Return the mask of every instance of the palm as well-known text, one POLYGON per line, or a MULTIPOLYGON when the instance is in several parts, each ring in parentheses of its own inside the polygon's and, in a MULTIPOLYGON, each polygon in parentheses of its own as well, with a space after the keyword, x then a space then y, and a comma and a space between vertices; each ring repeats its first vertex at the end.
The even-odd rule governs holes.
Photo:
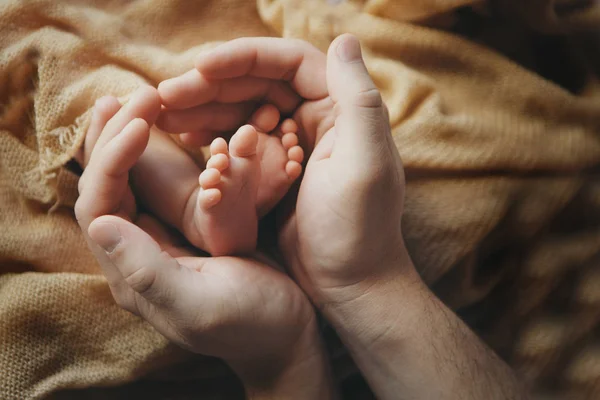
MULTIPOLYGON (((355 249, 362 247, 366 238, 377 237, 382 229, 391 233, 400 229, 399 224, 402 206, 397 200, 402 198, 403 178, 401 162, 397 153, 384 150, 378 153, 380 159, 370 164, 352 168, 360 159, 346 156, 343 151, 336 152, 336 115, 332 100, 328 97, 321 100, 302 104, 294 116, 300 123, 306 137, 313 140, 314 147, 300 185, 297 197, 288 201, 295 201, 295 206, 285 219, 280 230, 279 241, 283 254, 295 277, 303 288, 325 289, 329 286, 351 285, 362 279, 369 265, 381 263, 390 251, 376 243, 370 250, 368 258, 362 259, 355 254, 355 249), (388 213, 371 213, 373 207, 384 207, 388 213), (383 219, 365 218, 366 215, 382 215, 383 219), (384 164, 387 168, 372 168, 374 164, 384 164)), ((388 143, 389 148, 394 148, 393 143, 388 143)))
POLYGON ((241 357, 252 358, 280 353, 290 348, 313 318, 312 307, 301 290, 283 273, 270 266, 265 262, 249 258, 225 257, 201 257, 198 249, 191 249, 178 233, 169 228, 152 216, 142 213, 132 218, 136 226, 151 237, 161 250, 173 257, 181 267, 178 272, 174 271, 172 277, 177 288, 177 298, 166 311, 163 305, 146 301, 143 295, 130 290, 124 296, 129 303, 135 304, 135 308, 129 310, 146 317, 151 316, 157 323, 156 328, 167 337, 181 346, 196 352, 229 360, 241 357))
POLYGON ((304 295, 292 281, 282 273, 264 264, 251 259, 224 257, 205 259, 194 257, 178 257, 178 262, 187 268, 181 288, 185 293, 179 297, 186 302, 177 308, 182 313, 169 316, 180 329, 176 337, 183 337, 185 345, 197 352, 229 359, 243 356, 247 357, 266 356, 265 349, 274 354, 281 352, 294 344, 304 327, 308 325, 313 316, 311 307, 304 295), (188 311, 195 310, 194 314, 188 311))
MULTIPOLYGON (((330 275, 337 276, 338 271, 330 270, 330 265, 348 266, 352 257, 352 249, 359 244, 360 238, 353 234, 353 216, 345 214, 343 205, 355 201, 339 184, 345 174, 330 158, 334 143, 335 129, 330 127, 322 134, 312 132, 319 139, 310 158, 300 185, 297 197, 285 199, 296 206, 284 208, 293 210, 284 219, 279 232, 279 243, 287 263, 291 267, 293 275, 303 287, 314 287, 314 281, 326 281, 330 275), (304 267, 310 265, 310 270, 304 267), (341 259, 340 254, 345 255, 341 259)), ((319 125, 328 128, 330 118, 326 117, 319 125)))

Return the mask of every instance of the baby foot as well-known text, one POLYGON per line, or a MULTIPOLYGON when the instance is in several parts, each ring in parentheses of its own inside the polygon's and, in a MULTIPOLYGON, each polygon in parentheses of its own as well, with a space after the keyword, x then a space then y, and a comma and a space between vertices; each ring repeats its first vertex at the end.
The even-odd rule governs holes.
POLYGON ((194 222, 199 235, 202 248, 214 256, 246 253, 255 249, 257 239, 258 219, 276 205, 289 189, 294 180, 300 176, 302 170, 303 150, 298 146, 297 125, 291 120, 286 120, 272 135, 264 132, 274 130, 279 121, 279 113, 274 106, 263 106, 254 115, 252 119, 253 126, 247 125, 240 128, 232 137, 228 146, 224 139, 220 138, 215 139, 210 147, 211 156, 199 179, 201 188, 198 197, 198 204, 194 222))
POLYGON ((256 211, 256 203, 257 193, 260 177, 260 161, 257 154, 258 134, 255 128, 249 125, 244 125, 232 137, 228 146, 225 140, 221 138, 215 139, 210 147, 211 156, 207 163, 206 170, 201 173, 199 179, 201 188, 198 197, 198 211, 195 217, 195 223, 202 239, 204 249, 214 256, 237 254, 251 252, 255 248, 257 239, 258 217, 256 211))
POLYGON ((258 153, 260 157, 261 169, 261 177, 257 197, 257 210, 259 217, 264 216, 285 196, 293 182, 301 175, 304 155, 302 148, 298 144, 297 125, 292 119, 287 119, 278 127, 280 116, 278 109, 271 105, 264 105, 254 113, 251 122, 259 132, 258 153))

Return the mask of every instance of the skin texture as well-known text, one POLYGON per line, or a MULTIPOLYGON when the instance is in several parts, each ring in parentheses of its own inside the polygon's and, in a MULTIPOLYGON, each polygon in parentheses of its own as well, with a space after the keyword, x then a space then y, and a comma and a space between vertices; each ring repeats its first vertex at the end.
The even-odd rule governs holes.
POLYGON ((97 139, 80 185, 80 196, 75 208, 76 216, 91 249, 99 261, 117 303, 127 310, 148 320, 160 332, 174 342, 193 351, 222 358, 237 372, 244 382, 248 392, 259 398, 297 393, 303 398, 333 398, 334 394, 323 350, 317 332, 314 313, 304 294, 287 276, 280 272, 266 259, 219 257, 201 257, 180 242, 179 237, 152 215, 137 213, 128 181, 129 171, 144 152, 149 141, 151 118, 158 115, 145 108, 154 101, 146 101, 152 92, 143 87, 128 104, 115 113, 106 112, 108 107, 101 104, 96 110, 89 134, 97 139))
MULTIPOLYGON (((266 97, 283 112, 293 112, 302 147, 312 151, 298 193, 288 199, 289 211, 283 215, 279 241, 284 258, 293 276, 339 334, 379 398, 501 399, 525 397, 511 371, 488 350, 421 282, 404 247, 400 227, 404 190, 401 162, 390 137, 386 110, 361 58, 357 39, 345 34, 333 41, 327 58, 305 42, 268 38, 239 39, 225 44, 199 58, 195 69, 179 82, 176 77, 158 91, 167 108, 157 120, 163 129, 189 132, 185 140, 210 143, 214 132, 230 130, 230 121, 244 123, 248 110, 266 97), (194 115, 215 115, 209 124, 194 119, 194 115)), ((176 236, 152 217, 135 215, 127 179, 129 170, 144 153, 152 119, 119 117, 118 112, 102 129, 85 172, 76 211, 81 226, 106 275, 117 303, 148 320, 156 329, 175 342, 201 353, 223 357, 244 380, 250 397, 275 398, 326 398, 334 396, 314 321, 314 314, 304 294, 291 280, 268 263, 233 257, 200 258, 175 242, 176 236)), ((127 105, 132 116, 148 110, 127 105)), ((183 176, 189 171, 176 162, 183 176)), ((175 211, 154 210, 157 214, 175 211)))

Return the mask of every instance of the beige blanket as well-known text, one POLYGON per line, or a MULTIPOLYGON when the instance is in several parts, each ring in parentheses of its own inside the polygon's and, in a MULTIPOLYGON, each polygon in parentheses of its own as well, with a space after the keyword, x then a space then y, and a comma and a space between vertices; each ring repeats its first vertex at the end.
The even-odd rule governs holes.
MULTIPOLYGON (((95 262, 84 243, 73 215, 78 175, 67 164, 83 140, 94 100, 106 94, 125 97, 143 82, 154 84, 191 68, 194 55, 217 42, 241 36, 269 35, 304 38, 324 50, 337 34, 353 31, 364 44, 369 68, 390 109, 395 140, 406 165, 408 181, 405 234, 413 258, 426 280, 469 324, 539 392, 574 398, 600 398, 600 62, 600 6, 597 1, 561 0, 419 0, 213 0, 63 0, 1 0, 0 5, 0 399, 69 398, 83 390, 94 398, 191 398, 230 398, 240 391, 231 374, 220 362, 176 349, 143 322, 116 307, 95 262)), ((347 358, 335 356, 336 373, 349 393, 364 387, 346 369, 347 358)))

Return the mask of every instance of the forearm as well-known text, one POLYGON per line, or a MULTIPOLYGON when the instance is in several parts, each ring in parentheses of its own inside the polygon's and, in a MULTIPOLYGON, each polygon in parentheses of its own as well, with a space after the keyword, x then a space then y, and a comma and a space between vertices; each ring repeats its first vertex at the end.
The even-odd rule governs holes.
POLYGON ((254 360, 229 363, 241 379, 245 389, 247 398, 254 400, 287 399, 305 399, 310 400, 314 399, 333 400, 338 398, 336 389, 332 378, 328 358, 315 325, 298 342, 289 355, 282 358, 276 357, 267 357, 262 360, 254 360))
MULTIPOLYGON (((528 397, 510 368, 504 363, 451 311, 434 296, 415 274, 409 278, 405 272, 373 284, 353 300, 348 300, 342 303, 333 303, 325 308, 324 312, 348 347, 358 365, 380 399, 522 399, 528 397)), ((405 271, 413 268, 395 269, 405 271)))

